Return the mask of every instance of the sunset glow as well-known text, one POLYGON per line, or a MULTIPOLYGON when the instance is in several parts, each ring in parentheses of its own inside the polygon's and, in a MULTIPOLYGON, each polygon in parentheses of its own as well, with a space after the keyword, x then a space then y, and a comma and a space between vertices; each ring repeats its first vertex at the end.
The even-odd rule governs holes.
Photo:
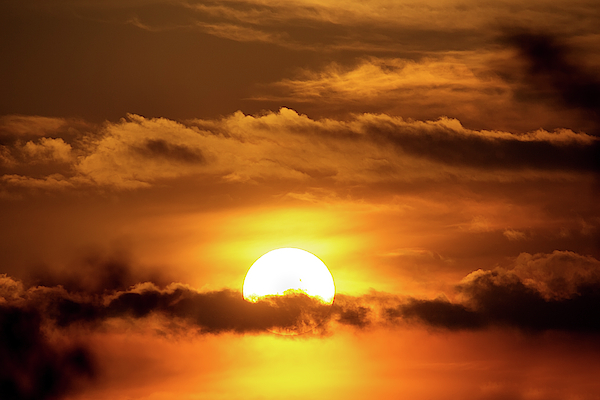
POLYGON ((379 399, 442 400, 600 400, 600 35, 599 0, 368 0, 51 0, 0 1, 0 400, 216 400, 281 399, 348 400, 379 399))

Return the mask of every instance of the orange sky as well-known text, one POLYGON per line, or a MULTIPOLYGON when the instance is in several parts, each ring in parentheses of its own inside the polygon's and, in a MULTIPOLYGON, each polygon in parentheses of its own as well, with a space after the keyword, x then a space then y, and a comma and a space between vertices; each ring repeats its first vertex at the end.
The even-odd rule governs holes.
POLYGON ((529 2, 417 1, 257 0, 198 1, 134 0, 2 1, 0 12, 0 356, 0 398, 5 399, 350 399, 599 399, 600 215, 598 190, 600 115, 600 12, 595 1, 534 0, 529 2), (338 295, 329 318, 318 330, 298 337, 279 337, 268 330, 284 322, 280 307, 244 304, 239 292, 247 269, 260 255, 278 247, 300 247, 321 257, 333 274, 338 295))

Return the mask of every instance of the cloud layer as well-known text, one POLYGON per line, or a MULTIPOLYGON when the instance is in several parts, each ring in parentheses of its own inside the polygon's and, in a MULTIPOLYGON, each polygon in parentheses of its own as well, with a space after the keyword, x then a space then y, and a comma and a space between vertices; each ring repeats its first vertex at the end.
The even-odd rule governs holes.
MULTIPOLYGON (((235 290, 199 291, 183 284, 175 283, 160 287, 150 282, 129 285, 127 279, 105 279, 106 289, 67 283, 68 290, 61 285, 27 287, 21 282, 4 275, 0 276, 0 354, 4 361, 0 369, 0 392, 10 400, 49 399, 76 391, 99 374, 94 355, 74 333, 96 331, 105 332, 136 329, 161 335, 216 335, 228 332, 237 334, 292 333, 311 331, 313 335, 330 335, 346 329, 368 330, 381 327, 396 328, 420 326, 439 331, 477 331, 494 327, 514 329, 527 333, 558 331, 568 334, 582 334, 600 335, 600 325, 596 312, 600 306, 600 260, 566 251, 556 251, 550 254, 520 254, 510 267, 473 271, 456 286, 451 301, 443 294, 434 299, 413 298, 375 291, 361 296, 338 295, 333 306, 325 306, 301 294, 268 298, 253 304, 243 300, 240 292, 235 290)), ((130 276, 122 271, 109 276, 130 276)))
MULTIPOLYGON (((116 123, 107 123, 91 132, 81 132, 76 136, 62 137, 59 130, 47 126, 45 136, 34 138, 18 132, 32 132, 40 121, 35 117, 20 121, 19 128, 5 128, 7 135, 20 138, 2 146, 3 175, 1 179, 5 187, 109 187, 120 189, 147 187, 160 180, 185 176, 209 176, 220 181, 255 181, 273 179, 306 180, 327 178, 340 183, 404 182, 419 179, 444 179, 451 176, 461 180, 495 180, 499 174, 508 180, 521 178, 529 173, 542 176, 546 173, 584 176, 597 171, 598 138, 564 129, 551 132, 542 130, 521 134, 498 131, 478 131, 465 128, 456 120, 444 118, 434 121, 416 121, 379 114, 357 114, 347 121, 330 119, 314 120, 284 107, 279 112, 270 112, 260 116, 245 115, 240 112, 218 120, 194 120, 183 123, 162 118, 150 119, 134 115, 116 123), (43 166, 43 171, 34 169, 35 165, 43 166)), ((70 124, 61 120, 52 123, 70 124)))
MULTIPOLYGON (((581 1, 562 4, 546 0, 538 0, 528 3, 527 7, 516 1, 488 4, 472 1, 438 1, 426 3, 379 0, 373 2, 301 0, 283 4, 275 4, 261 0, 211 1, 133 1, 116 4, 111 2, 77 1, 55 2, 53 9, 58 10, 76 10, 83 17, 130 24, 143 30, 158 31, 191 28, 213 35, 237 41, 248 42, 253 41, 271 43, 295 49, 327 50, 342 49, 388 51, 401 48, 415 50, 427 47, 448 50, 460 50, 474 46, 482 37, 490 34, 489 26, 496 27, 503 24, 536 26, 540 28, 561 27, 563 34, 583 34, 594 29, 598 20, 593 1, 581 1)), ((33 0, 42 8, 49 7, 33 0)))
POLYGON ((521 254, 510 269, 478 270, 468 275, 456 286, 455 301, 450 301, 444 296, 432 300, 409 298, 378 292, 360 296, 337 295, 332 311, 302 294, 270 298, 253 304, 243 300, 240 292, 228 289, 208 292, 198 291, 186 285, 173 283, 161 288, 150 282, 136 284, 126 289, 107 289, 102 292, 90 291, 89 287, 73 288, 70 292, 61 286, 35 286, 25 289, 22 283, 4 275, 0 283, 0 293, 3 305, 38 311, 56 326, 65 327, 75 324, 97 325, 111 319, 139 319, 156 315, 194 327, 201 333, 236 332, 240 333, 259 332, 280 328, 290 329, 307 324, 311 314, 318 319, 358 327, 383 324, 404 324, 416 321, 434 327, 452 329, 473 329, 491 326, 505 326, 531 331, 550 330, 579 331, 600 333, 600 325, 593 311, 600 306, 600 262, 591 256, 582 256, 572 252, 556 251, 550 254, 521 254))

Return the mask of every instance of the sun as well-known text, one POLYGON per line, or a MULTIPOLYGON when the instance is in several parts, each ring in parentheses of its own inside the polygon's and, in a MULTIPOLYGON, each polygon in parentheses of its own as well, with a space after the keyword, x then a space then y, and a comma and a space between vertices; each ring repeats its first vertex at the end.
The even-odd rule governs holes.
POLYGON ((302 293, 318 300, 324 304, 333 304, 335 293, 335 286, 332 275, 326 265, 318 257, 307 251, 296 248, 280 248, 268 252, 255 261, 250 268, 245 277, 242 290, 243 298, 252 302, 257 302, 262 296, 281 296, 292 293, 302 293))

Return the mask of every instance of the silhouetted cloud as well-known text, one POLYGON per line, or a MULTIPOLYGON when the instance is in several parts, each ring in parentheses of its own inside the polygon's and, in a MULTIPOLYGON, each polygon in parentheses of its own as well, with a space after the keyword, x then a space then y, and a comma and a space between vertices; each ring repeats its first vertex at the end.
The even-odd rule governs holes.
POLYGON ((468 296, 470 304, 476 314, 490 325, 508 326, 531 331, 557 330, 600 333, 600 321, 597 317, 597 312, 600 308, 600 286, 599 282, 583 284, 577 287, 577 293, 568 298, 548 299, 533 287, 525 285, 516 275, 499 271, 484 271, 473 277, 466 283, 460 286, 460 290, 468 296))
POLYGON ((597 75, 586 70, 582 65, 582 60, 578 60, 571 49, 557 39, 554 35, 547 33, 538 33, 526 30, 514 30, 508 32, 502 39, 508 44, 518 50, 520 56, 525 60, 527 67, 523 84, 529 95, 534 95, 539 99, 559 100, 563 106, 587 111, 596 119, 600 119, 600 80, 597 75))
POLYGON ((580 143, 559 143, 543 140, 528 140, 517 135, 510 135, 500 136, 482 132, 478 134, 472 135, 465 129, 461 127, 454 129, 450 127, 433 126, 416 131, 407 126, 406 128, 387 126, 383 124, 369 126, 368 128, 374 140, 385 140, 394 145, 403 152, 450 165, 460 165, 480 168, 519 169, 530 168, 556 170, 574 170, 589 171, 597 169, 598 144, 594 141, 587 146, 580 143))
POLYGON ((365 328, 371 324, 372 314, 371 316, 372 310, 368 305, 352 304, 351 297, 345 295, 346 301, 340 301, 339 298, 337 303, 333 305, 333 311, 332 313, 336 321, 344 325, 348 325, 360 328, 365 328))
MULTIPOLYGON (((209 292, 199 292, 185 285, 173 283, 162 289, 149 282, 138 284, 126 290, 108 290, 100 291, 94 286, 83 285, 79 287, 71 286, 74 290, 69 292, 62 285, 52 286, 34 286, 26 290, 22 283, 4 275, 0 282, 0 295, 5 303, 24 305, 33 310, 38 310, 51 325, 62 328, 74 325, 97 326, 106 320, 115 318, 133 320, 144 318, 153 315, 162 317, 167 321, 178 320, 201 333, 235 332, 239 333, 258 332, 271 330, 288 333, 302 333, 317 326, 328 318, 331 307, 303 294, 297 293, 285 296, 268 297, 255 303, 248 302, 242 298, 241 292, 227 289, 209 292)), ((129 276, 119 266, 116 280, 109 279, 104 281, 116 287, 122 285, 122 276, 129 276)), ((109 274, 108 278, 113 278, 114 274, 109 274)))
MULTIPOLYGON (((554 330, 566 332, 600 334, 600 320, 596 317, 600 306, 600 262, 592 257, 558 251, 551 254, 520 255, 511 269, 478 270, 468 275, 456 286, 457 301, 451 301, 442 296, 434 299, 409 298, 380 292, 373 292, 360 296, 338 295, 333 306, 325 305, 299 292, 286 296, 271 296, 254 303, 245 301, 239 291, 230 289, 202 292, 180 283, 172 283, 162 288, 150 282, 139 283, 124 290, 117 289, 101 291, 83 285, 70 291, 61 286, 34 286, 27 288, 20 282, 5 275, 0 277, 1 324, 3 349, 11 367, 1 373, 5 390, 20 391, 19 398, 28 399, 27 388, 19 388, 18 374, 29 374, 27 379, 43 379, 43 368, 52 368, 57 375, 50 376, 49 393, 69 390, 71 377, 93 376, 93 363, 83 347, 56 349, 43 337, 42 328, 67 332, 71 329, 105 329, 120 320, 144 327, 147 321, 160 324, 160 330, 176 333, 181 329, 202 335, 229 332, 240 334, 255 334, 269 332, 295 334, 307 332, 318 335, 341 329, 367 329, 384 326, 421 325, 437 329, 458 330, 477 330, 493 327, 513 328, 526 332, 554 330)), ((122 286, 119 279, 114 288, 122 286)))
POLYGON ((67 346, 53 343, 46 337, 42 330, 42 322, 43 318, 36 309, 23 308, 4 304, 0 304, 0 397, 4 400, 34 400, 57 399, 75 390, 82 381, 94 377, 97 369, 90 352, 83 346, 71 345, 67 346))
POLYGON ((446 299, 424 300, 412 299, 405 303, 387 310, 388 316, 393 319, 398 317, 412 319, 433 327, 452 329, 475 329, 490 326, 499 326, 515 328, 531 332, 549 330, 558 330, 572 332, 587 332, 600 333, 600 321, 597 317, 597 312, 600 308, 600 262, 592 257, 586 257, 570 252, 555 251, 551 254, 521 254, 517 259, 512 269, 479 270, 469 274, 456 288, 464 299, 459 303, 452 303, 446 299))
POLYGON ((423 300, 411 299, 406 303, 395 308, 387 309, 387 316, 392 319, 399 317, 405 318, 409 320, 417 320, 423 322, 428 325, 438 328, 444 328, 452 330, 481 328, 485 325, 484 322, 479 314, 470 310, 465 306, 461 304, 454 304, 442 299, 428 300, 423 300))

